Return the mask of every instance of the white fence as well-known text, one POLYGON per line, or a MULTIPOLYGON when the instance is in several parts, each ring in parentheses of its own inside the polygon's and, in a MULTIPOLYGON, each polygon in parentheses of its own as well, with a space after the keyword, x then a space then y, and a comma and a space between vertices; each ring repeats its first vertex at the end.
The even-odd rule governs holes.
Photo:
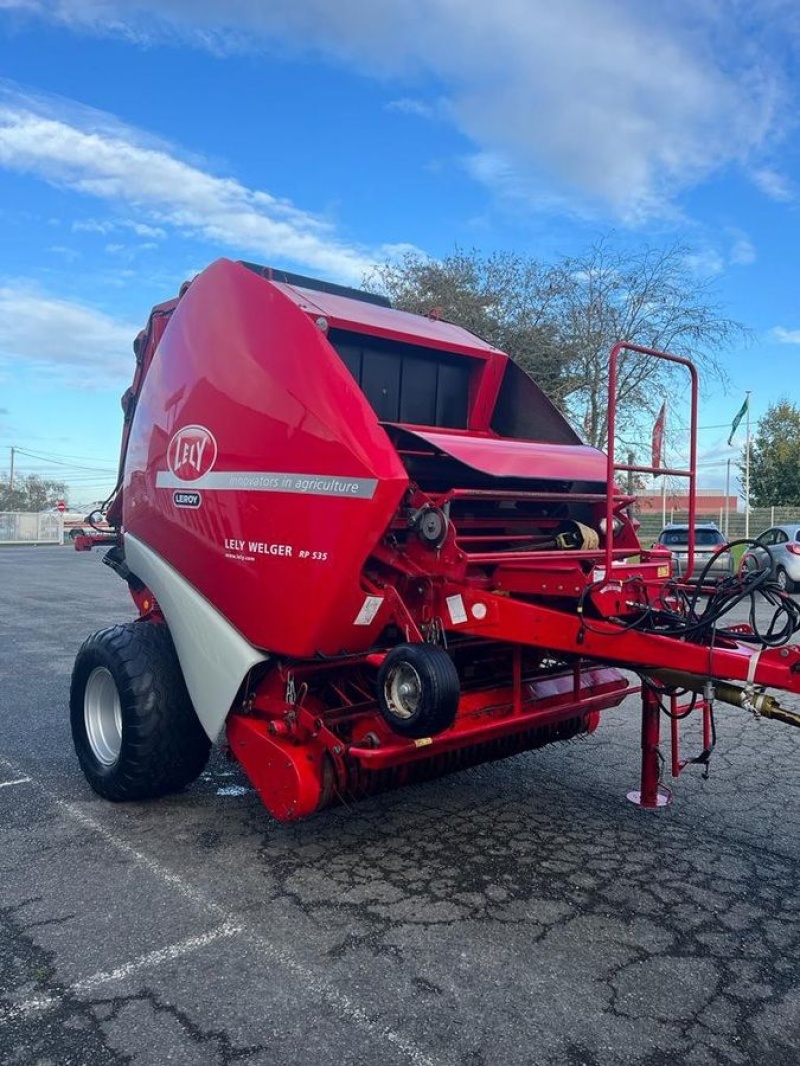
POLYGON ((64 533, 63 517, 57 513, 0 512, 0 545, 11 544, 62 544, 64 533))
MULTIPOLYGON (((697 520, 703 522, 714 521, 729 540, 745 537, 746 533, 751 537, 757 536, 771 526, 778 524, 800 523, 800 506, 773 506, 761 508, 752 508, 748 516, 742 511, 731 511, 726 515, 724 510, 714 513, 705 512, 697 514, 697 520)), ((644 544, 655 539, 663 526, 661 511, 656 514, 651 512, 636 514, 640 522, 639 539, 644 544)), ((674 509, 666 509, 666 522, 688 523, 688 512, 674 509)))

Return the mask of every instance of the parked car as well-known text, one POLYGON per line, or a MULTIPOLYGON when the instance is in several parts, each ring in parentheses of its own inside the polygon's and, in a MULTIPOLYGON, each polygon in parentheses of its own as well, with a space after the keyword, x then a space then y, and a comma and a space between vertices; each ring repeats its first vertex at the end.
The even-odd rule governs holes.
POLYGON ((771 554, 775 580, 779 586, 787 592, 791 592, 800 587, 800 524, 785 524, 771 527, 756 538, 755 545, 747 550, 743 557, 743 566, 749 569, 762 569, 769 566, 771 554))
MULTIPOLYGON (((78 536, 89 535, 99 532, 111 532, 111 527, 109 527, 101 512, 95 511, 88 515, 81 511, 67 511, 60 514, 63 528, 64 544, 75 540, 78 536)), ((59 514, 57 508, 51 508, 48 513, 59 514)))
MULTIPOLYGON (((672 554, 673 577, 696 582, 714 554, 727 543, 725 537, 715 523, 708 523, 696 523, 694 529, 694 541, 695 545, 692 572, 687 577, 689 533, 690 529, 688 524, 671 523, 666 526, 659 535, 656 546, 668 548, 672 554)), ((733 557, 731 551, 721 551, 713 560, 703 580, 707 582, 731 575, 734 569, 733 557)))

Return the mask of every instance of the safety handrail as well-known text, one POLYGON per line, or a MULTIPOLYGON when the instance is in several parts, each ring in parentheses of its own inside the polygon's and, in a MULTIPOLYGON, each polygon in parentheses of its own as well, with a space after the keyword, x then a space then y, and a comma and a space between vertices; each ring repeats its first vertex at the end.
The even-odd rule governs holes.
POLYGON ((629 342, 619 342, 612 348, 609 359, 608 425, 606 504, 606 543, 605 547, 606 575, 610 579, 613 554, 613 525, 614 495, 617 491, 615 476, 619 472, 661 474, 688 478, 689 484, 689 515, 687 575, 691 574, 694 566, 695 544, 697 441, 698 378, 696 369, 690 359, 629 342), (615 459, 617 381, 617 366, 620 354, 624 350, 684 365, 689 372, 691 383, 690 453, 688 469, 681 469, 629 464, 616 464, 615 459))

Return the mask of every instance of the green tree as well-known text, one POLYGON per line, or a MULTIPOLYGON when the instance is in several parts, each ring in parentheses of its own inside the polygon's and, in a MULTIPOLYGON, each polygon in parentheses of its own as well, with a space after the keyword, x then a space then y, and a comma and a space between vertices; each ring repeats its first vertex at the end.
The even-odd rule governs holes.
MULTIPOLYGON (((769 406, 759 421, 750 445, 750 506, 757 507, 800 505, 800 407, 785 399, 769 406)), ((739 464, 743 485, 745 478, 745 461, 744 456, 739 464)))
MULTIPOLYGON (((619 339, 691 358, 707 376, 725 384, 726 374, 719 355, 732 341, 744 338, 744 327, 725 316, 714 298, 711 282, 698 277, 692 269, 690 249, 678 243, 664 250, 647 248, 638 251, 616 250, 604 239, 581 254, 546 264, 518 253, 498 252, 485 257, 478 251, 459 251, 437 262, 411 252, 397 263, 382 264, 364 279, 367 287, 387 294, 396 307, 425 314, 434 311, 476 333, 517 360, 565 412, 587 441, 601 448, 606 445, 608 426, 607 380, 609 351, 619 339)), ((620 444, 638 452, 640 460, 648 455, 650 430, 665 395, 687 389, 686 371, 672 363, 625 353, 618 364, 617 423, 620 444)))
POLYGON ((15 475, 13 487, 9 484, 9 474, 0 475, 0 511, 40 512, 54 506, 58 501, 67 499, 67 488, 64 482, 43 479, 36 474, 15 475))

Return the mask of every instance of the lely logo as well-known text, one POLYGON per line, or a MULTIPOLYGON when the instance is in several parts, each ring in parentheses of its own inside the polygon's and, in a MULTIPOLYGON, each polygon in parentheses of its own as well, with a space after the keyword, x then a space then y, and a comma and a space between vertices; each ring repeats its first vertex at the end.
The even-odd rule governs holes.
POLYGON ((173 436, 168 447, 167 459, 170 470, 181 481, 193 481, 202 477, 213 469, 217 456, 217 443, 212 433, 203 426, 191 425, 178 430, 173 436))

